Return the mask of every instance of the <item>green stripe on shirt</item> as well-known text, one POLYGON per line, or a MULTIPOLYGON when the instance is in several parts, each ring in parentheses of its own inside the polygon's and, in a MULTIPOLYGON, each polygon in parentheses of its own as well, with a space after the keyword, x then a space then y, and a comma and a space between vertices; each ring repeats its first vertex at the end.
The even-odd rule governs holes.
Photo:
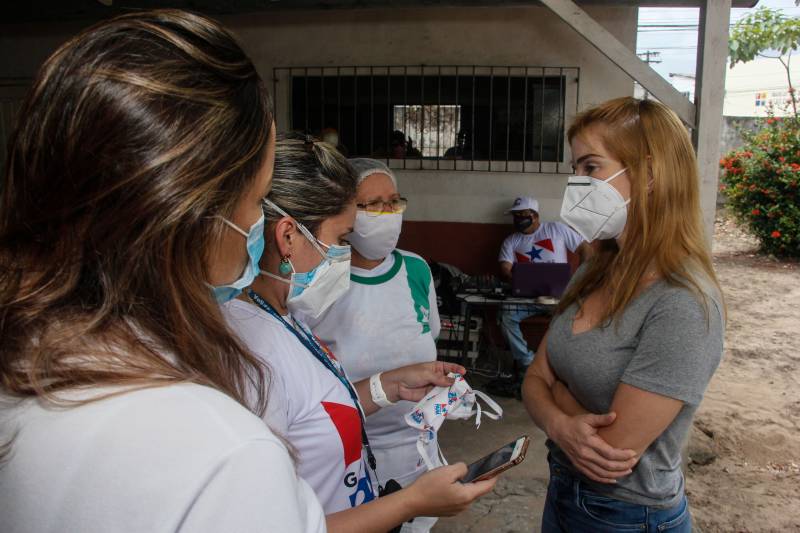
POLYGON ((350 280, 356 283, 368 285, 376 285, 384 283, 392 279, 398 272, 402 266, 403 256, 397 251, 395 249, 392 253, 395 261, 390 270, 383 274, 378 276, 370 277, 359 276, 351 273, 350 280))
POLYGON ((426 262, 418 258, 409 256, 402 256, 403 261, 405 262, 408 282, 414 304, 414 308, 417 315, 417 320, 423 327, 423 334, 430 332, 429 318, 430 316, 430 306, 429 293, 431 281, 431 272, 426 262))

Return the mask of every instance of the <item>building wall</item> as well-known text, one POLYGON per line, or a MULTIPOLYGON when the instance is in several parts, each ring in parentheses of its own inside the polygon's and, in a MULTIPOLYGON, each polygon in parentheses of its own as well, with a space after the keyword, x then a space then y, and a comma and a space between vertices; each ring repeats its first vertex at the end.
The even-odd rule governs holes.
MULTIPOLYGON (((614 97, 632 94, 631 80, 579 36, 543 7, 531 8, 448 8, 299 12, 253 17, 236 17, 230 20, 265 77, 271 76, 271 68, 280 66, 403 65, 510 65, 579 66, 580 70, 580 108, 614 97)), ((566 176, 496 172, 398 171, 401 192, 410 199, 407 220, 494 223, 504 222, 503 211, 515 196, 529 194, 540 198, 544 218, 557 217, 566 176)), ((637 13, 636 8, 602 8, 589 12, 631 48, 635 48, 637 13)))
MULTIPOLYGON (((240 15, 221 18, 239 37, 265 80, 272 80, 273 68, 294 66, 413 65, 559 66, 580 68, 580 92, 576 102, 579 109, 616 97, 632 94, 633 85, 630 79, 586 41, 544 7, 444 8, 298 11, 240 15)), ((540 199, 542 219, 557 219, 567 174, 549 174, 452 171, 397 171, 400 190, 411 201, 405 220, 424 223, 427 231, 435 231, 437 222, 496 224, 508 221, 503 212, 517 195, 533 195, 540 199)), ((0 77, 30 77, 50 52, 61 42, 80 28, 80 24, 0 27, 0 77)), ((588 7, 587 11, 631 49, 635 49, 637 16, 636 7, 588 7)), ((567 123, 576 109, 574 101, 568 110, 567 123)), ((568 169, 569 153, 561 169, 568 169)), ((477 252, 496 254, 496 249, 477 252)))
POLYGON ((725 116, 723 119, 722 133, 720 141, 720 152, 722 156, 733 150, 741 148, 744 143, 742 135, 743 132, 751 133, 756 131, 764 125, 764 119, 756 117, 743 117, 725 116))
MULTIPOLYGON (((775 116, 786 116, 792 113, 787 103, 789 97, 786 71, 777 59, 767 58, 759 58, 747 63, 740 63, 727 70, 725 84, 725 98, 723 112, 724 117, 766 117, 769 107, 765 103, 773 103, 775 116)), ((800 65, 796 61, 791 63, 790 69, 793 80, 800 80, 800 65)))

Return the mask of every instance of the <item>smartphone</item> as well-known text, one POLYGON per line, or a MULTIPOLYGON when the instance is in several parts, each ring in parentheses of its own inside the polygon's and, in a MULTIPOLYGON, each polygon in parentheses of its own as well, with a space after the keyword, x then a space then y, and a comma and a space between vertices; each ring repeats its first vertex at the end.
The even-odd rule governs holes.
POLYGON ((502 447, 488 455, 469 465, 467 474, 460 480, 463 482, 470 482, 479 481, 491 478, 508 469, 521 463, 525 457, 529 443, 529 437, 525 435, 502 447))

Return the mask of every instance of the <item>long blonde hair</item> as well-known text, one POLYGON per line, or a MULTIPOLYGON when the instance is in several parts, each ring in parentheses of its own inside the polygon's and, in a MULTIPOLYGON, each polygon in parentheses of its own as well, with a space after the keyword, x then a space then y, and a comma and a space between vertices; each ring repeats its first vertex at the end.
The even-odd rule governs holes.
POLYGON ((121 16, 88 29, 61 46, 43 65, 23 106, 11 141, 0 210, 0 378, 4 392, 19 397, 37 396, 49 401, 61 401, 60 391, 111 386, 116 390, 189 381, 214 387, 258 412, 265 411, 267 370, 228 329, 208 286, 208 257, 221 238, 220 215, 229 217, 263 165, 272 123, 270 98, 255 68, 231 34, 211 19, 181 11, 159 10, 121 16))
POLYGON ((687 131, 675 113, 656 101, 624 97, 609 101, 581 113, 568 131, 569 142, 590 130, 599 137, 605 149, 626 168, 631 187, 631 200, 628 206, 624 245, 619 249, 614 241, 601 241, 596 254, 587 266, 586 271, 562 298, 557 311, 562 312, 573 303, 580 302, 592 292, 600 288, 608 289, 610 298, 602 316, 601 324, 619 318, 636 294, 641 280, 652 264, 660 275, 670 284, 686 287, 696 293, 707 307, 706 295, 710 284, 721 294, 704 233, 699 195, 699 181, 695 154, 687 131))

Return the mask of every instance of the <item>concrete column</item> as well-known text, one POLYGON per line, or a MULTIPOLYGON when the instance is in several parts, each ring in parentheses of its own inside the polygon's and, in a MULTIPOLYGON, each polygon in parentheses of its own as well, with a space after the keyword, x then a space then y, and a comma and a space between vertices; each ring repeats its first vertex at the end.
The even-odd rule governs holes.
POLYGON ((636 55, 635 51, 629 49, 581 8, 571 0, 539 0, 548 8, 635 81, 641 84, 650 94, 673 110, 689 126, 696 124, 696 110, 694 105, 690 102, 666 80, 636 55))
POLYGON ((707 0, 700 6, 695 98, 697 125, 693 132, 693 138, 697 154, 699 173, 701 202, 707 239, 710 247, 713 234, 719 173, 720 143, 728 46, 731 0, 707 0))

